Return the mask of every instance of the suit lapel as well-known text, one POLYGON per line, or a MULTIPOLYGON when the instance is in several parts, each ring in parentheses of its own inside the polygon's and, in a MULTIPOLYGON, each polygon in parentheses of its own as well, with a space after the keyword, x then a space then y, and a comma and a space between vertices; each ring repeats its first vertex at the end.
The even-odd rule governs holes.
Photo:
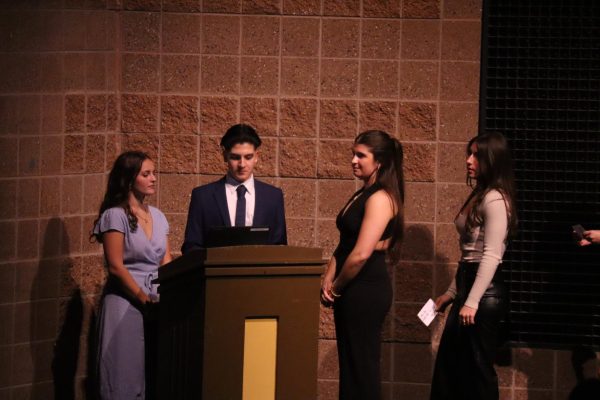
POLYGON ((219 182, 213 194, 215 198, 215 201, 225 226, 231 226, 230 218, 227 204, 227 200, 225 190, 225 177, 219 181, 219 182))

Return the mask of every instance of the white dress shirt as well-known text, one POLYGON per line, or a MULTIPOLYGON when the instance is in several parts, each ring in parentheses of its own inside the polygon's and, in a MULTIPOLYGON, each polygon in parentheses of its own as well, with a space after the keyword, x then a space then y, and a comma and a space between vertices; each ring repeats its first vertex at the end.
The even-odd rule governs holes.
POLYGON ((246 191, 245 196, 246 202, 245 225, 248 226, 253 226, 253 221, 255 206, 255 188, 253 175, 242 183, 239 182, 227 174, 226 178, 225 187, 228 208, 231 226, 235 226, 235 217, 237 201, 237 194, 236 189, 241 184, 245 185, 246 191))

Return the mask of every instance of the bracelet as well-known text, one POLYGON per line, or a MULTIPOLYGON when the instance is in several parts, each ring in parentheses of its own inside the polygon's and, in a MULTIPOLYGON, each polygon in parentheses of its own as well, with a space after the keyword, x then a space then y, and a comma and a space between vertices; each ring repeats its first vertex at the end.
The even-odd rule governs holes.
POLYGON ((333 285, 330 289, 330 291, 331 295, 335 298, 337 298, 341 297, 341 294, 336 293, 333 289, 333 285))

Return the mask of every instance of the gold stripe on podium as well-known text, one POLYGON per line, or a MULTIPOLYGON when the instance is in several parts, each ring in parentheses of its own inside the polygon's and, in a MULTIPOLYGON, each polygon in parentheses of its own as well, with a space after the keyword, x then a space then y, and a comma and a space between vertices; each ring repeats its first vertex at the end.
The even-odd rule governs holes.
POLYGON ((275 400, 276 368, 277 336, 277 326, 278 322, 276 318, 246 318, 245 323, 244 346, 243 373, 243 389, 242 400, 275 400))

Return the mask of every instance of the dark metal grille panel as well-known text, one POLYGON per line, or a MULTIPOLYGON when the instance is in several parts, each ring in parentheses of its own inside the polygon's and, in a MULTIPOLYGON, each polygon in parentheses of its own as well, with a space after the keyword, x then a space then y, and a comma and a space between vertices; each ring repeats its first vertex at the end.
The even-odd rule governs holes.
POLYGON ((508 321, 509 338, 514 345, 559 348, 583 343, 600 349, 600 247, 577 248, 571 238, 571 225, 580 223, 588 229, 600 227, 600 1, 504 0, 489 0, 484 2, 480 129, 484 131, 496 130, 505 133, 510 141, 515 159, 518 189, 519 233, 510 246, 505 258, 504 270, 511 289, 510 311, 508 321))

